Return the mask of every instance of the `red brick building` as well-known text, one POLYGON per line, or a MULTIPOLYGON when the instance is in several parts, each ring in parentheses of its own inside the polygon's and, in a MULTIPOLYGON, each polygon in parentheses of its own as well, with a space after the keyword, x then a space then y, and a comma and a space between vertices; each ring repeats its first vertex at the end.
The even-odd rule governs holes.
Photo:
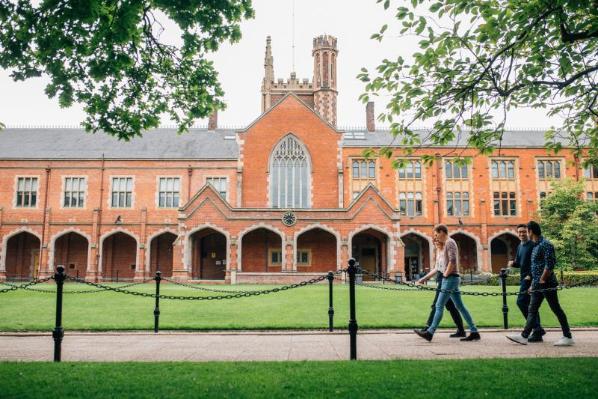
POLYGON ((534 217, 540 197, 549 192, 552 179, 586 177, 587 196, 598 194, 598 168, 583 170, 567 148, 556 156, 544 150, 542 131, 506 131, 501 151, 485 158, 468 149, 463 150, 474 159, 466 168, 453 163, 451 156, 460 143, 451 143, 450 148, 424 147, 418 154, 438 154, 434 165, 426 168, 418 157, 410 157, 405 168, 394 170, 389 159, 363 159, 363 149, 388 145, 396 146, 395 157, 405 159, 400 146, 394 144, 388 131, 375 129, 373 104, 367 104, 365 129, 345 131, 336 128, 337 68, 337 42, 332 36, 319 36, 313 42, 314 72, 313 80, 275 79, 271 46, 268 37, 262 91, 262 114, 244 130, 219 129, 214 114, 207 129, 193 129, 179 137, 174 129, 157 129, 126 143, 104 135, 89 135, 78 129, 6 129, 0 133, 0 279, 13 279, 47 275, 60 263, 71 273, 92 280, 147 278, 160 268, 164 275, 184 280, 209 280, 232 282, 274 282, 295 281, 343 267, 352 256, 367 270, 391 274, 401 272, 412 278, 430 268, 433 225, 444 222, 459 245, 461 270, 498 271, 512 256, 517 243, 514 226, 534 217))

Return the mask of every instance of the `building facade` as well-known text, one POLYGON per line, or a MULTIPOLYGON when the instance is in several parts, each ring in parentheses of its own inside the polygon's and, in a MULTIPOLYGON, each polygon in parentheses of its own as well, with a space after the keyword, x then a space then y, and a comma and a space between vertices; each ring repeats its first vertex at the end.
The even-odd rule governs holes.
POLYGON ((500 150, 489 156, 478 156, 475 151, 461 147, 459 155, 472 157, 467 167, 452 161, 459 142, 446 147, 423 146, 415 156, 406 156, 402 147, 394 144, 389 131, 375 129, 373 103, 366 106, 366 129, 341 130, 336 127, 337 81, 337 40, 329 35, 313 39, 314 74, 312 80, 298 80, 294 74, 287 80, 275 79, 270 37, 267 41, 261 97, 263 113, 244 129, 219 129, 215 114, 206 129, 193 129, 181 136, 173 129, 156 129, 126 143, 105 135, 90 135, 79 129, 6 129, 0 133, 0 279, 26 279, 50 274, 59 263, 71 273, 92 281, 149 278, 157 270, 174 279, 238 283, 279 283, 297 281, 344 267, 350 257, 355 257, 364 269, 391 276, 398 273, 412 279, 430 269, 432 254, 432 226, 445 223, 458 244, 461 271, 499 271, 513 255, 518 242, 514 226, 534 218, 540 199, 549 193, 551 181, 565 178, 584 179, 589 199, 598 196, 598 168, 584 169, 568 148, 555 155, 543 149, 544 135, 542 131, 507 131, 500 150), (362 151, 388 145, 395 146, 393 158, 406 160, 403 168, 393 168, 391 158, 365 159, 362 151), (437 155, 433 165, 423 165, 421 154, 437 155))

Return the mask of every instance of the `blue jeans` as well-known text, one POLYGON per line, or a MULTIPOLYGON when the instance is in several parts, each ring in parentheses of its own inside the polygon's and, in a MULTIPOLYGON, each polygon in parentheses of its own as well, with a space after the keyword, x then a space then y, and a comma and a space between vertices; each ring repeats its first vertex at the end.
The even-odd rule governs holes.
POLYGON ((433 321, 427 331, 433 335, 442 319, 444 308, 449 299, 451 299, 465 320, 471 332, 478 332, 477 328, 474 323, 470 314, 462 301, 461 294, 459 290, 460 277, 456 276, 450 276, 443 279, 441 288, 442 290, 453 291, 451 292, 440 292, 436 305, 435 313, 433 321))

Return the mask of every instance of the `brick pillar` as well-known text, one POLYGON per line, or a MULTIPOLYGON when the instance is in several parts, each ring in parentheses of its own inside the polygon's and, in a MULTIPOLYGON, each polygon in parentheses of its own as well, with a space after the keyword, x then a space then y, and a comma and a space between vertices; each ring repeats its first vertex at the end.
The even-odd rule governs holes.
POLYGON ((283 266, 280 271, 297 271, 297 266, 295 262, 294 261, 294 256, 295 256, 293 248, 293 243, 291 240, 287 240, 285 244, 285 261, 283 266))
POLYGON ((236 278, 238 267, 238 250, 237 237, 233 235, 230 239, 229 250, 230 252, 229 263, 227 266, 227 276, 226 280, 229 280, 230 284, 236 284, 236 278))
MULTIPOLYGON (((2 253, 2 249, 0 246, 0 281, 4 281, 6 280, 5 261, 4 259, 1 259, 2 253)), ((3 209, 4 208, 0 207, 0 232, 2 231, 2 227, 3 209)), ((3 238, 0 234, 0 245, 3 241, 3 238)))
POLYGON ((39 277, 44 278, 52 274, 53 270, 50 269, 49 260, 49 241, 48 237, 49 235, 50 213, 50 208, 46 208, 44 211, 45 214, 44 219, 44 224, 42 228, 43 233, 42 235, 43 239, 41 245, 41 249, 39 259, 39 277))
POLYGON ((181 280, 185 281, 190 279, 191 275, 191 259, 185 259, 185 251, 187 243, 186 242, 186 229, 179 223, 179 228, 178 237, 175 241, 173 245, 173 267, 172 278, 177 280, 181 280), (190 264, 184 264, 187 260, 190 264))
POLYGON ((146 246, 147 234, 147 208, 141 208, 141 227, 139 249, 136 269, 135 274, 135 280, 142 280, 148 275, 149 271, 146 271, 146 260, 147 250, 146 246))
POLYGON ((88 260, 87 268, 85 278, 88 281, 96 282, 100 280, 99 265, 99 260, 100 256, 99 249, 100 225, 99 227, 100 211, 99 207, 93 210, 92 221, 92 232, 90 246, 90 256, 88 260))
MULTIPOLYGON (((482 253, 481 259, 478 259, 478 265, 483 272, 491 272, 490 253, 490 247, 488 241, 488 226, 487 222, 488 214, 489 209, 486 209, 487 205, 485 199, 480 199, 480 210, 482 217, 481 235, 480 239, 482 248, 481 254, 482 253)), ((478 251, 479 256, 480 251, 478 251)))
MULTIPOLYGON (((342 238, 341 241, 340 261, 339 270, 344 269, 348 267, 349 253, 348 239, 346 238, 342 238)), ((344 273, 340 276, 343 281, 346 277, 346 273, 344 273)))

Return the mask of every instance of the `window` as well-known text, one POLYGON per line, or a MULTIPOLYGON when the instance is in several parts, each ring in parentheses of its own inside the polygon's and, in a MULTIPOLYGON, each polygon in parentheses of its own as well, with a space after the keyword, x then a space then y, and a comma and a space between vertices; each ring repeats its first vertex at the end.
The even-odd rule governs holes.
POLYGON ((517 212, 516 199, 515 192, 494 192, 493 195, 494 203, 493 201, 494 209, 494 216, 516 216, 517 212))
POLYGON ((515 160, 493 160, 491 165, 492 173, 492 179, 501 179, 514 180, 515 176, 515 160))
POLYGON ((175 208, 179 207, 180 197, 180 178, 176 177, 166 177, 162 178, 159 178, 158 199, 158 207, 163 208, 175 208))
POLYGON ((305 266, 309 266, 311 263, 311 251, 309 250, 300 249, 298 250, 297 251, 296 260, 298 265, 305 266))
POLYGON ((540 180, 557 179, 561 179, 561 174, 560 161, 556 160, 538 160, 537 162, 538 176, 540 180))
POLYGON ((540 192, 540 194, 539 195, 541 200, 546 198, 548 194, 547 192, 540 192))
POLYGON ((64 188, 63 207, 68 208, 83 208, 86 189, 86 178, 82 177, 66 177, 64 183, 64 188))
POLYGON ((17 181, 16 202, 15 200, 16 207, 36 207, 37 203, 38 177, 19 177, 17 181))
POLYGON ((586 195, 586 199, 589 201, 598 201, 598 192, 587 192, 586 195))
POLYGON ((445 160, 445 175, 446 179, 460 180, 461 179, 465 180, 468 179, 468 165, 459 165, 456 161, 450 160, 445 160))
POLYGON ((470 211, 469 192, 446 192, 447 204, 447 216, 470 216, 470 211))
POLYGON ((399 207, 401 215, 412 216, 422 216, 423 210, 423 205, 422 196, 421 192, 401 192, 399 195, 399 207))
POLYGON ((227 198, 228 179, 225 177, 207 177, 206 182, 212 185, 220 195, 222 198, 226 200, 227 198))
POLYGON ((130 208, 132 205, 133 179, 130 177, 112 177, 112 185, 111 206, 114 208, 130 208))
POLYGON ((356 160, 354 159, 352 162, 352 179, 375 179, 375 160, 364 160, 366 159, 356 160))
POLYGON ((587 179, 598 179, 598 165, 588 165, 584 170, 584 177, 587 179))
POLYGON ((420 160, 404 160, 404 166, 398 169, 398 173, 399 179, 404 180, 402 179, 409 180, 420 180, 422 177, 422 168, 420 160))
POLYGON ((279 249, 270 249, 269 252, 269 266, 281 266, 282 264, 282 251, 279 249))
POLYGON ((310 208, 310 169, 309 154, 303 145, 293 135, 288 135, 280 141, 274 150, 271 156, 270 167, 270 202, 272 207, 277 208, 310 208))

